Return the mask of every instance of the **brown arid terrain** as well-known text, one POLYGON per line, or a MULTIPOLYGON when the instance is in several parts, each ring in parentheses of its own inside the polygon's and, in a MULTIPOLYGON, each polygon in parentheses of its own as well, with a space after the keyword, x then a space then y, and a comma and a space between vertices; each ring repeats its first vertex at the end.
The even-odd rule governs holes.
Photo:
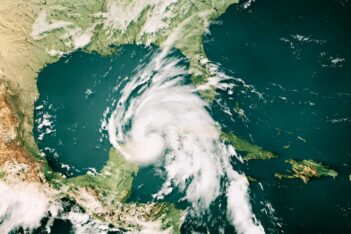
POLYGON ((5 86, 1 84, 0 89, 0 168, 5 169, 6 173, 2 176, 8 177, 7 173, 13 172, 12 177, 14 176, 19 178, 24 181, 40 182, 44 179, 42 178, 41 168, 44 163, 36 159, 27 153, 19 139, 18 129, 19 123, 16 115, 14 109, 9 100, 11 97, 7 92, 5 86))
MULTIPOLYGON (((166 203, 128 204, 113 199, 114 205, 104 203, 97 195, 96 191, 84 185, 88 178, 83 177, 79 183, 71 184, 60 175, 53 174, 45 159, 41 154, 35 142, 32 131, 34 122, 33 116, 34 104, 39 95, 36 83, 37 75, 45 66, 58 60, 63 54, 73 52, 80 47, 72 46, 72 37, 67 38, 64 43, 57 32, 48 33, 60 19, 49 19, 45 17, 56 17, 55 10, 62 12, 61 17, 66 17, 68 12, 59 10, 69 6, 72 10, 70 19, 76 23, 79 30, 93 30, 98 35, 96 40, 92 40, 86 51, 97 51, 101 54, 109 54, 109 45, 136 43, 136 38, 134 31, 138 31, 144 22, 143 17, 136 18, 140 23, 129 22, 131 26, 128 32, 131 36, 120 35, 118 31, 114 37, 105 38, 105 33, 99 34, 102 24, 98 28, 90 16, 106 7, 107 1, 91 1, 85 2, 26 0, 3 0, 0 5, 0 170, 0 188, 3 193, 7 193, 1 204, 10 212, 8 221, 3 222, 0 228, 0 233, 5 233, 23 225, 31 229, 39 226, 41 218, 47 215, 51 206, 56 207, 56 216, 61 197, 72 199, 81 206, 93 217, 98 217, 102 221, 115 224, 128 230, 137 230, 143 227, 156 224, 152 229, 167 229, 172 226, 176 234, 179 230, 182 212, 171 205, 166 203), (37 216, 29 214, 35 222, 26 223, 17 214, 15 208, 36 212, 37 216), (38 30, 47 27, 43 34, 39 32, 37 38, 33 38, 33 28, 40 15, 44 16, 38 30), (51 50, 60 51, 59 55, 52 55, 51 50), (19 198, 11 194, 22 194, 19 198), (48 170, 50 175, 51 179, 47 175, 48 170), (36 208, 41 204, 41 209, 36 208), (97 212, 96 207, 101 207, 97 212), (31 199, 30 203, 25 199, 31 199)), ((202 30, 191 30, 200 38, 207 26, 207 19, 203 18, 202 12, 194 12, 201 24, 194 24, 202 30)), ((189 25, 188 16, 194 14, 190 11, 202 10, 194 6, 189 9, 189 15, 185 14, 177 19, 185 22, 184 27, 189 25)), ((214 18, 222 13, 233 1, 229 0, 227 4, 222 4, 220 12, 211 8, 211 12, 216 15, 208 15, 209 18, 214 18)), ((172 24, 171 28, 165 34, 172 34, 174 29, 179 30, 178 24, 172 24)), ((77 31, 72 31, 58 30, 64 36, 77 31)), ((136 44, 143 44, 145 41, 140 41, 136 44)), ((149 11, 154 8, 146 7, 149 11)), ((158 37, 165 38, 164 34, 158 37)), ((133 180, 129 176, 127 180, 133 180)), ((207 7, 212 5, 203 5, 207 7)))
POLYGON ((6 0, 1 2, 0 7, 0 108, 0 163, 2 168, 6 164, 25 164, 29 167, 20 174, 30 180, 41 180, 37 173, 43 163, 35 159, 31 153, 38 152, 35 142, 32 135, 33 117, 33 106, 38 94, 36 86, 36 78, 39 71, 50 58, 43 49, 35 45, 31 40, 29 36, 34 20, 39 8, 35 1, 27 1, 23 0, 13 1, 6 0))
POLYGON ((153 43, 162 47, 174 46, 179 49, 187 56, 190 61, 194 81, 199 80, 195 77, 202 77, 200 84, 208 78, 209 68, 198 59, 206 57, 202 47, 202 37, 211 21, 215 19, 225 11, 229 5, 234 4, 236 0, 215 1, 209 0, 195 3, 186 1, 181 1, 174 5, 175 13, 172 18, 167 19, 165 29, 155 34, 148 34, 143 31, 143 26, 147 23, 143 14, 159 14, 158 7, 149 7, 151 3, 131 1, 127 4, 123 1, 103 0, 78 2, 64 0, 60 1, 54 0, 49 1, 39 0, 2 0, 0 6, 0 83, 6 86, 6 93, 13 97, 11 101, 13 114, 17 119, 17 124, 14 131, 17 132, 19 145, 27 152, 38 158, 39 154, 32 132, 34 103, 39 95, 36 84, 37 75, 45 66, 58 60, 62 55, 71 53, 82 47, 86 52, 95 52, 106 55, 112 52, 110 45, 133 44, 148 44, 153 43), (141 7, 140 15, 134 15, 123 28, 118 22, 112 26, 108 23, 110 19, 112 6, 118 6, 124 12, 132 11, 141 7), (93 35, 89 44, 75 43, 80 41, 74 38, 82 38, 82 35, 93 35))
MULTIPOLYGON (((207 85, 207 81, 216 74, 205 55, 202 44, 202 39, 210 23, 224 13, 229 6, 237 2, 236 0, 173 1, 113 0, 92 0, 82 1, 60 0, 3 0, 0 5, 0 189, 10 194, 21 194, 33 194, 29 200, 19 201, 10 197, 11 204, 5 200, 0 205, 4 204, 10 207, 23 207, 27 210, 36 210, 36 203, 30 200, 35 198, 37 203, 43 206, 33 223, 22 223, 20 215, 15 215, 0 231, 5 233, 22 226, 32 229, 39 227, 41 218, 48 217, 50 207, 56 207, 56 214, 51 212, 52 217, 60 217, 64 219, 65 214, 58 215, 58 210, 62 211, 61 202, 63 198, 73 201, 93 218, 126 230, 139 231, 145 228, 157 233, 161 230, 179 233, 184 212, 168 202, 132 203, 125 202, 131 192, 131 186, 135 171, 134 167, 128 164, 122 156, 113 155, 107 163, 106 169, 107 173, 100 172, 95 175, 85 175, 68 179, 64 176, 51 170, 44 156, 40 153, 32 132, 34 123, 34 104, 39 95, 36 82, 39 72, 47 65, 53 63, 62 57, 80 49, 88 53, 95 52, 101 55, 108 55, 116 51, 109 46, 119 46, 125 44, 147 45, 154 44, 162 49, 177 48, 186 56, 190 64, 189 70, 193 81, 205 95, 213 98, 215 83, 207 85), (150 25, 154 27, 159 20, 163 20, 158 32, 149 32, 145 26, 150 25), (161 10, 160 5, 165 5, 161 10), (163 19, 163 15, 169 15, 163 19)), ((12 214, 18 214, 13 209, 12 214)))

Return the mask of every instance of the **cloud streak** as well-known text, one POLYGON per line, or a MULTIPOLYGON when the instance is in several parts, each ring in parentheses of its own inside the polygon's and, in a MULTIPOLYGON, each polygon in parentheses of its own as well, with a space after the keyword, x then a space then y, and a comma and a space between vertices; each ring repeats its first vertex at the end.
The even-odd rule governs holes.
POLYGON ((126 159, 144 165, 152 164, 161 165, 166 171, 166 179, 161 190, 154 196, 160 199, 172 192, 174 186, 185 193, 185 199, 191 203, 194 211, 199 214, 209 208, 210 204, 222 193, 227 194, 228 204, 227 209, 228 219, 235 227, 238 233, 264 233, 264 229, 252 213, 248 192, 248 183, 246 177, 233 170, 229 160, 234 152, 229 150, 219 139, 220 131, 216 123, 207 111, 207 103, 197 95, 195 87, 184 82, 184 78, 188 73, 180 58, 170 55, 169 51, 165 50, 153 56, 150 62, 139 67, 138 71, 128 82, 123 89, 121 97, 116 104, 116 108, 112 112, 107 126, 111 144, 123 154, 126 159), (227 182, 226 186, 221 185, 222 178, 227 182))

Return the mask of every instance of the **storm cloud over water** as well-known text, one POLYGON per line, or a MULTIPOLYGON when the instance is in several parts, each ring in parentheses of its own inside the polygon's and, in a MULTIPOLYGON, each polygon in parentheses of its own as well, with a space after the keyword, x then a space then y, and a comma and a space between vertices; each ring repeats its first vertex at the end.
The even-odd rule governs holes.
POLYGON ((207 103, 199 97, 194 86, 187 84, 184 77, 188 76, 186 67, 181 59, 174 56, 169 51, 165 50, 154 55, 149 63, 139 66, 138 71, 130 79, 121 92, 121 96, 117 102, 106 125, 108 131, 111 144, 122 153, 127 160, 135 162, 141 165, 157 164, 165 169, 166 179, 160 191, 154 197, 161 199, 172 192, 174 187, 185 193, 184 198, 191 203, 194 211, 199 214, 208 209, 211 203, 223 193, 227 198, 227 213, 228 219, 235 227, 238 233, 264 233, 264 229, 251 211, 248 192, 248 182, 245 176, 240 174, 233 169, 230 163, 230 159, 235 153, 234 149, 229 149, 219 140, 220 132, 218 125, 212 118, 207 109, 207 103))

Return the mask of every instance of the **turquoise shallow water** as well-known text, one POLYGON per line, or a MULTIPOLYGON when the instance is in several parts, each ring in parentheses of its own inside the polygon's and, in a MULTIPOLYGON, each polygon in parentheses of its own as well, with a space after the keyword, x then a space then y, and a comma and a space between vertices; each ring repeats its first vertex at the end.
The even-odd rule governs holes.
MULTIPOLYGON (((255 2, 245 10, 244 3, 231 7, 210 29, 211 33, 204 38, 205 51, 211 61, 218 63, 221 71, 239 79, 228 81, 236 85, 233 94, 218 89, 219 96, 211 105, 209 111, 224 130, 233 132, 250 141, 278 154, 281 158, 269 161, 257 161, 241 164, 233 160, 234 168, 258 179, 260 183, 252 183, 250 195, 254 213, 261 222, 267 233, 349 233, 351 229, 351 183, 348 179, 351 169, 351 67, 350 4, 346 1, 301 2, 268 0, 255 2), (323 162, 338 171, 339 175, 336 179, 324 178, 313 180, 306 185, 297 180, 278 180, 273 177, 275 172, 285 172, 288 168, 284 161, 289 158, 300 159, 312 159, 323 162), (245 116, 236 114, 235 109, 243 109, 245 116), (231 111, 230 116, 224 109, 231 111)), ((123 46, 118 54, 108 57, 77 52, 44 69, 39 75, 38 82, 40 97, 36 103, 34 132, 39 148, 45 153, 53 169, 69 176, 83 174, 90 170, 100 170, 105 163, 110 145, 106 132, 100 128, 106 108, 113 106, 113 101, 119 98, 119 92, 140 63, 147 61, 157 49, 153 47, 123 46), (43 122, 44 114, 48 124, 39 128, 43 122)), ((225 220, 225 213, 220 206, 224 200, 221 196, 211 207, 211 213, 197 219, 187 217, 181 232, 188 233, 192 230, 215 233, 222 227, 224 232, 233 233, 233 229, 225 220)), ((152 194, 158 191, 163 180, 152 166, 141 169, 133 184, 133 192, 130 202, 145 202, 153 200, 152 194)), ((165 199, 185 209, 189 204, 179 200, 181 194, 177 192, 165 199)), ((71 228, 69 223, 58 221, 53 228, 55 233, 66 232, 71 228)))

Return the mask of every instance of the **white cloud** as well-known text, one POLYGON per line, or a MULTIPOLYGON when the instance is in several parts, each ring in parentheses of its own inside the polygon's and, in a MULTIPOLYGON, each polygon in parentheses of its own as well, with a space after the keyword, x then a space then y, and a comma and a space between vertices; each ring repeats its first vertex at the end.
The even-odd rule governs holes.
POLYGON ((36 185, 28 183, 18 183, 11 185, 9 185, 3 182, 0 182, 0 219, 1 223, 0 228, 0 233, 7 233, 12 230, 16 228, 21 227, 31 230, 40 226, 40 222, 44 217, 48 215, 49 208, 55 210, 56 205, 50 202, 50 201, 43 191, 40 190, 36 185))
POLYGON ((56 29, 62 28, 68 26, 72 24, 71 22, 63 21, 48 22, 47 15, 48 14, 44 11, 42 11, 37 17, 35 21, 32 26, 32 30, 31 35, 33 39, 38 40, 43 38, 45 33, 49 32, 56 29))
POLYGON ((183 78, 187 73, 186 68, 182 66, 180 59, 169 56, 168 51, 164 51, 155 56, 130 79, 124 88, 115 109, 112 114, 107 126, 111 143, 124 155, 126 159, 143 165, 155 163, 165 168, 166 174, 166 180, 161 190, 154 196, 161 199, 172 191, 172 186, 176 186, 180 190, 185 192, 185 199, 191 203, 195 211, 199 213, 209 208, 210 204, 226 189, 221 183, 222 178, 226 178, 230 183, 227 193, 228 201, 228 218, 239 233, 264 233, 262 226, 255 222, 255 217, 251 210, 248 192, 248 184, 245 178, 232 169, 229 160, 230 156, 236 152, 228 149, 219 139, 219 128, 206 109, 207 103, 200 98, 195 92, 195 87, 183 84, 183 78))

